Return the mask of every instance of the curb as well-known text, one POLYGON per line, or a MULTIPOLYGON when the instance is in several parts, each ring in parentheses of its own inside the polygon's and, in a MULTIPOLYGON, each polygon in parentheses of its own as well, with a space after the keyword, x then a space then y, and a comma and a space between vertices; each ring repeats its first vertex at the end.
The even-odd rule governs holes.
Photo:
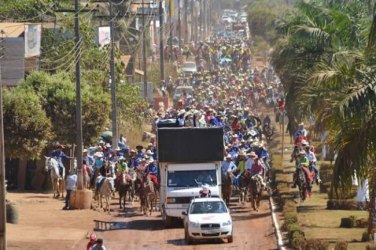
POLYGON ((275 229, 276 233, 278 249, 282 250, 286 250, 285 246, 284 245, 283 238, 281 233, 279 224, 277 219, 276 216, 275 212, 276 208, 274 204, 274 202, 271 196, 269 198, 271 210, 272 218, 273 225, 275 229))

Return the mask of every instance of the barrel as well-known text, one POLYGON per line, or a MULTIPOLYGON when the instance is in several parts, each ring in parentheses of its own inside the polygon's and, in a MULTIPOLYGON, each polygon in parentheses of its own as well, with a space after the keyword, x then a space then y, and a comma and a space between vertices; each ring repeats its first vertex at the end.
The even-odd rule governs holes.
POLYGON ((17 206, 14 203, 8 202, 6 204, 6 219, 7 223, 16 224, 18 224, 19 215, 17 206))
POLYGON ((74 190, 76 191, 72 191, 70 199, 70 208, 77 209, 90 209, 92 204, 92 198, 93 194, 91 190, 74 190))

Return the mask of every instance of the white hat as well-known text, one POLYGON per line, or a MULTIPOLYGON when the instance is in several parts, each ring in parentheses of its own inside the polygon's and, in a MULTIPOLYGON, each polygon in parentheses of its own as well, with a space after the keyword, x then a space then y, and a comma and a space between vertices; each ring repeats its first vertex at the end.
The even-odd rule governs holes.
POLYGON ((231 159, 232 158, 231 154, 227 154, 226 157, 226 159, 230 158, 231 159))
POLYGON ((111 147, 110 143, 106 143, 105 146, 105 147, 110 148, 111 147))
POLYGON ((203 193, 207 193, 211 190, 208 189, 210 188, 208 184, 204 184, 206 185, 202 185, 202 189, 203 193))
POLYGON ((93 155, 96 157, 100 158, 104 157, 103 153, 101 152, 97 152, 93 155))
POLYGON ((124 156, 120 156, 118 159, 118 160, 122 160, 125 159, 124 156))
POLYGON ((147 150, 146 153, 146 155, 152 156, 154 154, 150 151, 152 150, 147 150))

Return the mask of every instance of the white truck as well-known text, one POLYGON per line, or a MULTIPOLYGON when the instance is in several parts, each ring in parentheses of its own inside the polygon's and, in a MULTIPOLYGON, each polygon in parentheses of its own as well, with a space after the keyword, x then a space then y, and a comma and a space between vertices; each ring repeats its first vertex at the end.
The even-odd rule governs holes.
POLYGON ((158 153, 160 184, 160 210, 162 214, 162 219, 166 227, 170 225, 173 218, 183 218, 182 212, 187 210, 192 198, 199 196, 203 185, 208 184, 212 197, 221 197, 221 162, 224 156, 223 133, 223 128, 159 128, 157 133, 158 153))

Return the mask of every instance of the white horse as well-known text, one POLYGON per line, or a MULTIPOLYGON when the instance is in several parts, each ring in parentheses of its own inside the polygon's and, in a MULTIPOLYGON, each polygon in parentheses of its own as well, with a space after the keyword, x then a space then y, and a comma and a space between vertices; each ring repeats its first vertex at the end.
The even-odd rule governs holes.
POLYGON ((114 190, 113 186, 111 182, 110 178, 104 178, 104 180, 102 184, 97 192, 98 198, 98 206, 101 208, 103 208, 103 203, 102 198, 104 198, 106 203, 106 208, 105 206, 104 211, 107 211, 110 215, 110 204, 111 196, 114 190))
POLYGON ((64 197, 65 180, 64 182, 65 175, 65 168, 63 168, 63 172, 60 176, 59 170, 59 166, 58 162, 55 158, 51 157, 45 157, 46 161, 45 162, 45 170, 46 172, 50 171, 50 175, 52 184, 53 192, 53 197, 60 197, 60 193, 63 199, 64 197))

